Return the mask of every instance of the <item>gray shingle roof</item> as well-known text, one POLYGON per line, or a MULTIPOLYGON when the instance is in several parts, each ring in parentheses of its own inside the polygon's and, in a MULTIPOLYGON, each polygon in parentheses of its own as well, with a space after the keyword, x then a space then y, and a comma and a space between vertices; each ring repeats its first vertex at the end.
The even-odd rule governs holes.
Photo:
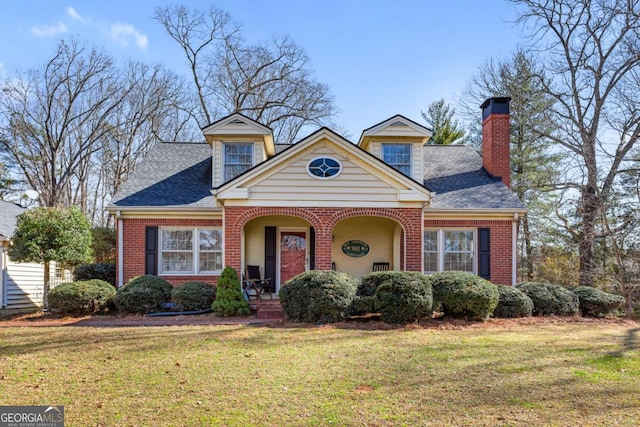
POLYGON ((15 230, 17 221, 17 216, 24 212, 25 208, 22 207, 13 203, 8 202, 0 200, 0 236, 7 238, 11 238, 15 230))
MULTIPOLYGON (((155 146, 112 200, 110 206, 113 211, 120 207, 189 207, 213 208, 217 207, 214 198, 211 194, 212 182, 211 147, 205 143, 160 143, 155 146)), ((498 179, 491 178, 482 167, 482 160, 472 147, 464 146, 444 146, 426 145, 424 149, 424 186, 437 194, 432 200, 431 207, 441 209, 510 209, 523 210, 526 206, 498 179)), ((279 152, 289 146, 279 146, 279 152)))
POLYGON ((137 167, 132 175, 114 196, 110 204, 110 208, 125 207, 192 207, 213 208, 217 206, 211 193, 212 181, 211 176, 212 170, 211 147, 206 143, 157 143, 137 167))
POLYGON ((493 178, 482 168, 482 159, 472 147, 457 145, 446 146, 428 145, 424 147, 424 186, 436 193, 430 207, 442 209, 525 209, 524 205, 513 192, 504 185, 500 179, 493 178))

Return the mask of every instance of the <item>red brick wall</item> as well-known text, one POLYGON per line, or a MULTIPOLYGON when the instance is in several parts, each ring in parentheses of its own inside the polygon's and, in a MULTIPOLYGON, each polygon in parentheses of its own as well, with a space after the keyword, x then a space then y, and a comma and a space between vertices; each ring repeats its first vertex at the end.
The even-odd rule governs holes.
POLYGON ((496 284, 512 285, 512 222, 509 220, 425 220, 424 225, 425 228, 490 228, 490 268, 491 274, 490 281, 496 284))
POLYGON ((502 180, 510 189, 510 114, 490 114, 484 121, 482 127, 482 147, 483 165, 489 174, 493 176, 502 178, 502 180))
MULTIPOLYGON (((222 226, 222 220, 198 219, 124 219, 123 220, 123 260, 124 258, 123 285, 133 277, 144 274, 145 266, 145 227, 150 226, 156 226, 160 227, 165 226, 206 227, 222 226)), ((160 276, 175 286, 179 285, 187 281, 197 280, 213 284, 217 283, 217 276, 209 275, 196 275, 182 276, 160 275, 160 276)), ((120 272, 117 266, 117 272, 120 272)))

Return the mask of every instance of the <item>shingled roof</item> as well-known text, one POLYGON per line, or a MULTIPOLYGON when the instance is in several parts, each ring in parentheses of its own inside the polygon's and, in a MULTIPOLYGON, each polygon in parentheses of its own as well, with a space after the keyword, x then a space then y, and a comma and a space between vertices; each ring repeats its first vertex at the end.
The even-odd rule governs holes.
POLYGON ((503 184, 501 180, 492 177, 482 168, 482 159, 472 147, 459 145, 442 146, 438 145, 426 145, 424 149, 424 186, 436 193, 432 200, 431 207, 439 209, 507 209, 524 210, 525 206, 512 191, 503 184))
POLYGON ((22 207, 13 203, 8 202, 0 200, 0 240, 7 239, 12 237, 16 227, 17 220, 17 216, 24 212, 25 208, 22 207))
POLYGON ((170 208, 174 207, 195 208, 215 208, 216 204, 211 192, 212 154, 211 147, 205 143, 157 143, 122 187, 114 196, 110 204, 110 208, 115 209, 119 207, 159 207, 170 208))

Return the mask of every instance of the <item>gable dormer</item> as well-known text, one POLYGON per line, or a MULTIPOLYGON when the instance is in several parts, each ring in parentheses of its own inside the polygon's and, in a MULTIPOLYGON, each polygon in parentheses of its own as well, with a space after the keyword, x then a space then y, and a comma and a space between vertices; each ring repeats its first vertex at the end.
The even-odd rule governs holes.
POLYGON ((432 135, 432 131, 425 127, 401 115, 396 115, 363 131, 358 146, 384 161, 401 172, 419 182, 423 180, 423 147, 432 135))
POLYGON ((217 187, 276 154, 275 147, 271 129, 239 113, 234 113, 203 128, 203 133, 212 150, 212 187, 217 187))

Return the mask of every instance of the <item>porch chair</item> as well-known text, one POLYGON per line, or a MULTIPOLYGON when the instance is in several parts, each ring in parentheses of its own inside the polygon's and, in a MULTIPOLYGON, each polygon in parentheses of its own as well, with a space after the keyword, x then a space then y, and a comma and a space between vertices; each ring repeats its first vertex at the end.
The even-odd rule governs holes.
POLYGON ((390 263, 388 262, 374 262, 373 264, 372 271, 375 272, 385 271, 389 271, 390 265, 390 263))
POLYGON ((260 270, 259 266, 251 265, 247 265, 246 268, 247 272, 244 287, 247 297, 249 297, 248 291, 253 289, 258 300, 261 300, 263 292, 268 292, 271 299, 272 297, 272 293, 276 293, 275 285, 270 278, 261 279, 260 270))

